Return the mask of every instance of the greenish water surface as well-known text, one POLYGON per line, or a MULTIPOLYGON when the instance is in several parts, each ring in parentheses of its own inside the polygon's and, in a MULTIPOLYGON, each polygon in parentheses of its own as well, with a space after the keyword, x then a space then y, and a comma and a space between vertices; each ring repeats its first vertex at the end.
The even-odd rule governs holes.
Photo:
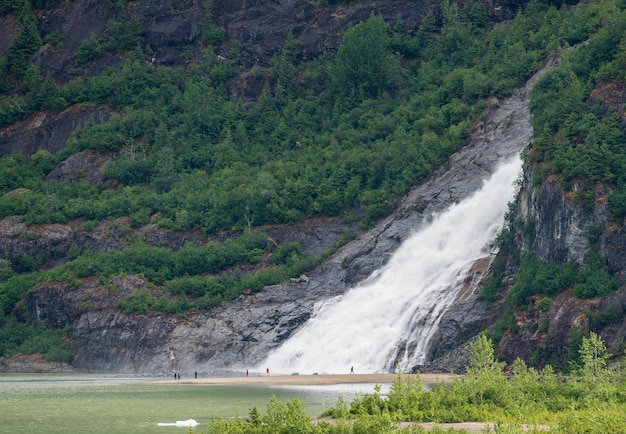
POLYGON ((201 432, 212 418, 246 416, 251 408, 257 406, 263 413, 272 395, 283 401, 298 397, 310 416, 318 415, 325 409, 336 404, 340 396, 349 401, 359 393, 373 393, 373 384, 352 384, 328 386, 296 386, 283 387, 194 385, 187 384, 173 385, 149 384, 157 379, 135 378, 101 375, 69 374, 0 374, 0 433, 12 434, 31 433, 63 434, 76 433, 105 434, 130 433, 185 434, 186 427, 157 426, 158 423, 173 423, 179 420, 195 419, 200 425, 196 429, 201 432))

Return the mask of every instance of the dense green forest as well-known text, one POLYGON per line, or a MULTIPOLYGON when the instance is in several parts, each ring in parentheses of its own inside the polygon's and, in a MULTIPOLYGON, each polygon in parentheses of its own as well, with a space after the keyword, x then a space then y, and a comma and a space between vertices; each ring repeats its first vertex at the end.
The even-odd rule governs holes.
MULTIPOLYGON (((40 110, 61 111, 73 106, 106 108, 114 114, 106 124, 88 124, 66 148, 53 155, 43 150, 29 157, 17 153, 0 159, 0 218, 17 215, 27 224, 79 222, 90 231, 100 222, 129 217, 131 230, 150 223, 173 231, 199 231, 208 239, 206 245, 189 244, 177 251, 147 245, 140 236, 128 237, 126 250, 104 253, 74 250, 62 266, 44 271, 35 258, 20 254, 0 262, 0 356, 21 352, 45 352, 51 360, 69 360, 70 352, 62 331, 45 330, 15 319, 23 295, 39 282, 60 280, 76 286, 86 276, 98 276, 105 285, 111 276, 138 274, 168 295, 159 299, 141 291, 118 305, 123 310, 140 314, 152 309, 182 316, 191 309, 206 309, 238 296, 245 290, 259 291, 266 285, 285 281, 317 266, 331 251, 309 256, 298 243, 271 244, 264 233, 266 225, 296 222, 316 216, 339 216, 365 227, 387 215, 410 188, 424 180, 454 152, 465 145, 473 126, 493 98, 503 98, 522 85, 549 56, 560 55, 564 60, 536 85, 531 106, 536 137, 525 157, 537 170, 537 186, 548 173, 558 175, 580 203, 592 208, 596 183, 610 186, 609 201, 618 223, 626 216, 626 140, 618 112, 604 108, 590 94, 600 83, 623 80, 626 69, 625 1, 599 0, 571 6, 533 0, 509 22, 492 24, 481 1, 441 2, 441 14, 427 13, 415 34, 409 34, 401 21, 389 24, 376 14, 347 28, 338 52, 303 61, 297 39, 290 35, 270 65, 247 72, 270 78, 257 103, 249 108, 230 98, 227 84, 244 70, 234 43, 226 59, 218 58, 216 48, 227 42, 227 34, 213 23, 211 2, 206 1, 201 56, 189 50, 185 68, 156 67, 148 61, 153 53, 143 40, 141 24, 119 0, 117 19, 109 22, 103 36, 83 41, 75 62, 86 64, 109 52, 124 53, 124 64, 91 79, 58 84, 28 61, 45 43, 62 50, 60 35, 39 35, 35 11, 60 1, 0 1, 0 13, 16 15, 21 31, 0 61, 0 127, 6 127, 40 110), (67 157, 86 150, 110 156, 102 181, 95 185, 86 182, 47 182, 44 177, 67 157), (272 263, 252 275, 241 271, 246 265, 258 263, 265 254, 272 254, 272 263), (219 243, 214 236, 224 230, 237 235, 219 243), (24 188, 27 194, 6 194, 24 188)), ((524 258, 511 298, 513 307, 523 308, 526 298, 540 287, 534 284, 538 268, 569 267, 576 271, 549 286, 548 297, 575 285, 578 297, 595 297, 617 290, 617 282, 592 252, 586 267, 537 263, 533 258, 524 258)), ((495 277, 484 292, 485 299, 496 300, 500 283, 495 277)))

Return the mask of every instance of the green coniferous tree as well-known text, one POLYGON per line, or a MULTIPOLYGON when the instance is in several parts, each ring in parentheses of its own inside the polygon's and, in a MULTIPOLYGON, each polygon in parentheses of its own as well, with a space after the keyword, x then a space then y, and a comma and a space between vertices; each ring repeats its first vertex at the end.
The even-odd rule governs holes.
POLYGON ((387 34, 387 27, 381 16, 372 14, 366 22, 362 22, 348 29, 339 47, 331 73, 334 86, 338 94, 338 102, 348 106, 358 102, 364 98, 379 96, 388 86, 390 79, 389 71, 386 67, 386 60, 390 54, 389 43, 389 38, 387 34))
POLYGON ((8 72, 13 75, 20 78, 24 75, 28 67, 28 63, 29 57, 37 51, 42 45, 42 40, 38 32, 37 23, 37 19, 33 12, 29 2, 25 1, 22 6, 19 12, 19 22, 21 26, 21 30, 19 34, 8 49, 6 55, 7 60, 8 72))

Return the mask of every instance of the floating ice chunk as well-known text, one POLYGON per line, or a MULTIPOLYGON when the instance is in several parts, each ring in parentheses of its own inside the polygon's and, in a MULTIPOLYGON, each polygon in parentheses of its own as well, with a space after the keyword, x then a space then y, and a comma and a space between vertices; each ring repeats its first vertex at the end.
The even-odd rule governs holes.
POLYGON ((198 425, 199 425, 197 421, 193 419, 190 419, 182 421, 177 421, 174 423, 159 423, 156 425, 161 426, 167 426, 188 427, 194 427, 198 425))

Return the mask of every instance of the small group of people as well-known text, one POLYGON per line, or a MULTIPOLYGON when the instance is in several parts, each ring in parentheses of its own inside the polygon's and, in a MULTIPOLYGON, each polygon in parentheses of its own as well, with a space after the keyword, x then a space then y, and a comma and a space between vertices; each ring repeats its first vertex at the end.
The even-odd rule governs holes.
MULTIPOLYGON (((174 373, 174 379, 178 380, 182 379, 181 378, 180 372, 176 371, 174 373)), ((266 369, 266 375, 269 376, 270 374, 270 370, 268 366, 266 369)), ((350 370, 350 374, 354 374, 354 366, 351 366, 350 370)), ((194 373, 194 379, 198 379, 198 373, 196 370, 194 373)), ((247 368, 245 371, 245 376, 248 377, 249 375, 249 371, 247 368)))
MULTIPOLYGON (((351 366, 350 370, 350 374, 355 374, 354 370, 354 366, 351 366)), ((266 369, 266 375, 269 376, 270 374, 270 370, 268 366, 266 369)), ((247 368, 245 371, 245 376, 248 377, 249 375, 249 371, 247 368)), ((196 379, 197 377, 197 372, 196 374, 196 379)))
MULTIPOLYGON (((180 380, 181 378, 180 372, 176 371, 175 371, 173 375, 175 380, 180 380)), ((194 379, 197 379, 198 377, 198 373, 196 370, 194 373, 194 379)))

